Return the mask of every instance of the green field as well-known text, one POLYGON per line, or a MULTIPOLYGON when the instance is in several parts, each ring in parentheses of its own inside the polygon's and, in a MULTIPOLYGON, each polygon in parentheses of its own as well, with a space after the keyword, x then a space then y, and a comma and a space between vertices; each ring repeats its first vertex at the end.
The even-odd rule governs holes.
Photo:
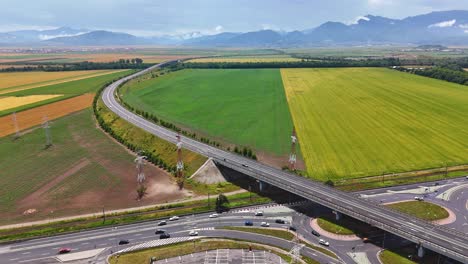
POLYGON ((160 118, 164 119, 217 139, 240 145, 247 145, 258 150, 263 150, 278 155, 288 154, 292 124, 291 119, 284 93, 279 69, 254 69, 252 70, 183 70, 145 81, 133 81, 122 89, 123 99, 131 105, 154 114, 160 118))
POLYGON ((72 97, 87 93, 94 93, 106 83, 113 80, 123 77, 133 72, 132 70, 127 70, 100 76, 93 77, 85 79, 61 83, 34 88, 13 92, 0 95, 3 96, 14 96, 18 97, 32 95, 39 95, 43 94, 47 95, 54 94, 61 94, 63 96, 17 107, 0 111, 0 116, 4 116, 13 112, 17 112, 39 106, 66 99, 72 97))
POLYGON ((451 165, 468 163, 468 88, 463 86, 451 83, 380 68, 336 68, 332 69, 281 69, 282 75, 288 101, 309 175, 313 178, 321 180, 360 177, 370 175, 379 175, 383 173, 407 171, 451 165))

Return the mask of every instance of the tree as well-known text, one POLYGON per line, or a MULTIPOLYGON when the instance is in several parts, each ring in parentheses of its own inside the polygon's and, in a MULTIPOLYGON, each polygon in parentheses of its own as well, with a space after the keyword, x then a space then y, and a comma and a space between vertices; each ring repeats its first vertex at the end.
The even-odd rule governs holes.
POLYGON ((216 200, 216 211, 219 212, 227 211, 228 209, 229 202, 228 198, 224 195, 223 194, 219 194, 216 200))
POLYGON ((329 179, 324 183, 329 186, 334 187, 334 182, 331 180, 329 179))
POLYGON ((137 195, 139 201, 140 200, 147 194, 146 190, 147 192, 147 187, 143 185, 139 185, 139 186, 136 191, 137 191, 137 195))

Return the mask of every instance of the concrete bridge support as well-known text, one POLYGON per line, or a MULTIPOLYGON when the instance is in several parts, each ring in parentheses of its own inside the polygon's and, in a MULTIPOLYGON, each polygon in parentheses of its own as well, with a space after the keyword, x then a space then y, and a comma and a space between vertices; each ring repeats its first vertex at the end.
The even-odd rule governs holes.
POLYGON ((424 247, 420 244, 418 247, 418 251, 417 254, 419 258, 420 258, 424 257, 425 253, 425 251, 424 247))

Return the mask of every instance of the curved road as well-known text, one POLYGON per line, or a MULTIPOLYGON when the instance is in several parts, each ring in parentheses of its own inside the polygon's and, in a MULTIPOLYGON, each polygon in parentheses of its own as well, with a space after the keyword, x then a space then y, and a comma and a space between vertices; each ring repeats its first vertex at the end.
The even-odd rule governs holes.
MULTIPOLYGON (((358 198, 357 196, 334 189, 317 182, 289 173, 280 170, 244 157, 211 146, 186 137, 182 137, 182 142, 185 148, 211 158, 218 163, 267 183, 283 189, 365 222, 414 242, 432 250, 464 263, 468 263, 468 238, 466 234, 435 225, 386 208, 373 202, 358 198)), ((106 87, 102 94, 103 103, 113 112, 136 126, 141 128, 152 134, 170 142, 176 143, 176 133, 153 123, 133 113, 121 106, 114 96, 118 86, 125 82, 155 69, 176 62, 168 61, 154 66, 119 80, 106 87)))

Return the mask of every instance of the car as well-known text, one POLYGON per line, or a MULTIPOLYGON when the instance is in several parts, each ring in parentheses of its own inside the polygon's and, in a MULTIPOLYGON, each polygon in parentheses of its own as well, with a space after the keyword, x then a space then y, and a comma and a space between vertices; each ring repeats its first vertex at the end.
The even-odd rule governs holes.
POLYGON ((241 165, 244 167, 248 167, 248 165, 244 164, 241 165))
POLYGON ((155 234, 161 234, 166 233, 166 231, 162 229, 157 229, 155 232, 155 234))
POLYGON ((320 237, 320 235, 317 231, 313 230, 311 232, 314 236, 319 237, 320 237))
POLYGON ((255 216, 263 216, 263 212, 261 211, 257 211, 256 213, 255 211, 255 216))
POLYGON ((120 240, 118 244, 121 245, 129 244, 130 243, 129 240, 123 239, 124 240, 120 240))
POLYGON ((158 226, 162 226, 167 224, 167 221, 163 220, 164 221, 160 221, 158 224, 158 226))
POLYGON ((73 250, 70 248, 62 247, 64 248, 60 248, 58 252, 60 254, 64 254, 69 253, 73 250))
POLYGON ((320 239, 319 242, 319 244, 323 245, 328 247, 329 246, 329 242, 326 241, 322 239, 320 239))
POLYGON ((298 231, 297 230, 296 227, 292 226, 288 226, 290 227, 288 229, 294 232, 298 231))
POLYGON ((261 222, 260 226, 263 227, 268 227, 271 225, 269 223, 265 222, 261 222))
POLYGON ((370 239, 366 237, 365 237, 361 240, 363 240, 363 243, 368 243, 372 242, 371 239, 370 239))
POLYGON ((276 218, 275 223, 281 224, 285 224, 287 222, 285 220, 281 219, 277 219, 276 218))
POLYGON ((215 213, 211 214, 210 213, 209 218, 217 218, 219 215, 215 213))
POLYGON ((422 201, 425 199, 422 197, 417 196, 413 198, 418 201, 422 201))
POLYGON ((435 185, 436 186, 437 186, 441 183, 437 182, 433 184, 435 185))
POLYGON ((251 221, 246 221, 244 222, 245 226, 253 226, 253 222, 251 221))
POLYGON ((193 230, 189 232, 189 236, 198 236, 198 232, 194 230, 193 230))
POLYGON ((170 234, 168 233, 164 233, 160 235, 160 239, 165 239, 170 238, 170 234))
POLYGON ((179 217, 177 216, 173 216, 169 218, 169 221, 172 221, 179 220, 179 217))

